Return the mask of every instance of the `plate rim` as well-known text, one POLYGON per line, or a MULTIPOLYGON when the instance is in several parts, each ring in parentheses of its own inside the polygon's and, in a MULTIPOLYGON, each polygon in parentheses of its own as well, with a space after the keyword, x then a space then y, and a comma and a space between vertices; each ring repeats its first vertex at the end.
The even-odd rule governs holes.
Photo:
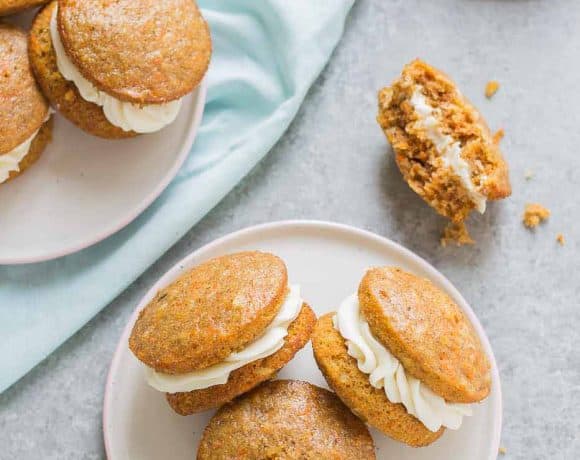
POLYGON ((188 132, 174 163, 154 189, 147 194, 126 216, 83 242, 61 249, 51 251, 33 256, 19 256, 0 257, 0 265, 15 265, 30 264, 49 261, 73 254, 88 248, 119 232, 143 213, 164 191, 175 177, 187 158, 190 152, 198 132, 204 112, 207 92, 207 75, 195 90, 197 94, 195 99, 196 103, 192 116, 192 122, 187 125, 188 132))
POLYGON ((346 224, 330 221, 307 219, 293 219, 287 220, 274 221, 250 226, 231 232, 212 240, 189 253, 179 260, 163 273, 140 298, 123 329, 112 358, 107 375, 103 400, 102 420, 103 436, 106 458, 111 460, 112 456, 107 423, 112 402, 113 372, 120 364, 121 351, 125 346, 136 318, 146 299, 159 290, 161 283, 172 274, 176 273, 191 259, 197 256, 201 252, 208 251, 233 239, 241 238, 250 234, 266 231, 305 228, 317 228, 325 230, 332 230, 371 240, 377 243, 382 244, 410 259, 421 267, 429 274, 429 278, 436 281, 446 292, 451 294, 453 298, 459 300, 458 305, 465 312, 472 323, 490 358, 492 381, 496 383, 496 396, 493 411, 497 424, 497 428, 493 434, 490 460, 496 459, 492 452, 499 450, 503 420, 503 401, 500 374, 491 344, 481 323, 468 302, 448 278, 422 257, 393 240, 370 231, 346 224))

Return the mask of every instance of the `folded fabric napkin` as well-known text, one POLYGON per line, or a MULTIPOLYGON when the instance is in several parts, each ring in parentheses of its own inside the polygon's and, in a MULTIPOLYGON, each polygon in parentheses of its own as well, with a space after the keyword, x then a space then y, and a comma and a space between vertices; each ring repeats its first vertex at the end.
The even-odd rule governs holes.
POLYGON ((204 117, 194 147, 179 174, 158 200, 130 226, 100 244, 76 254, 53 261, 25 266, 0 266, 0 393, 37 364, 110 302, 193 226, 235 186, 271 148, 284 132, 295 115, 309 88, 328 60, 342 33, 345 20, 354 0, 201 0, 199 4, 211 27, 214 50, 208 78, 208 94, 204 117))

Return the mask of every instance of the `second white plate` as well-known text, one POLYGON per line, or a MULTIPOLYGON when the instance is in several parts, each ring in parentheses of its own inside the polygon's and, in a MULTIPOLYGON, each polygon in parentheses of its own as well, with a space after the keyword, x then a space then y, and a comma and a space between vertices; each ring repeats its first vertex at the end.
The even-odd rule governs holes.
MULTIPOLYGON (((187 269, 213 257, 237 251, 258 249, 275 253, 284 259, 289 269, 289 281, 301 285, 303 297, 319 315, 336 309, 340 301, 355 291, 365 269, 374 265, 396 265, 431 280, 449 294, 465 312, 474 325, 492 364, 492 392, 485 402, 477 406, 472 417, 466 417, 459 431, 447 430, 442 438, 429 447, 414 449, 394 441, 372 429, 379 459, 425 460, 496 460, 500 437, 502 412, 500 380, 492 349, 478 320, 465 300, 447 279, 425 261, 392 241, 362 230, 338 224, 312 221, 289 221, 256 226, 228 235, 209 244, 186 257, 157 282, 142 300, 125 328, 112 362, 106 387, 103 417, 104 440, 109 460, 141 459, 191 460, 195 458, 200 437, 213 411, 187 417, 176 415, 166 403, 164 395, 147 386, 144 380, 143 368, 130 352, 127 345, 128 338, 139 310, 150 301, 157 291, 168 284, 187 269)), ((310 343, 279 374, 280 378, 306 380, 320 386, 327 386, 314 361, 310 343)))

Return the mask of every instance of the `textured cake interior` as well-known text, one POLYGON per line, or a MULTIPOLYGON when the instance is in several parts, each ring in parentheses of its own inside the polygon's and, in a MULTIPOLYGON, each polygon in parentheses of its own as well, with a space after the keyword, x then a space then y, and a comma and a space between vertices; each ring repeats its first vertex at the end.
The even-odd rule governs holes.
POLYGON ((442 73, 417 59, 405 67, 400 78, 389 87, 382 89, 379 94, 379 114, 377 118, 396 154, 396 161, 405 179, 414 191, 441 214, 457 223, 462 223, 476 206, 473 197, 473 190, 485 199, 499 199, 508 196, 510 191, 507 168, 496 143, 479 114, 459 92, 453 83, 442 73), (460 178, 443 160, 441 153, 430 139, 423 126, 418 123, 421 119, 410 101, 417 90, 431 107, 438 122, 438 128, 443 134, 448 135, 461 146, 461 157, 469 166, 470 178, 474 188, 471 192, 465 187, 460 178))

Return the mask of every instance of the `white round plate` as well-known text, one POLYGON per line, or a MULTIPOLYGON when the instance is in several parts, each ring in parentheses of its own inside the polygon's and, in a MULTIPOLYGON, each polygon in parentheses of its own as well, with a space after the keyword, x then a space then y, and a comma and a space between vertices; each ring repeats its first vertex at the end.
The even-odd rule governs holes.
MULTIPOLYGON (((447 279, 425 261, 396 243, 366 231, 339 224, 313 221, 286 221, 252 227, 221 238, 192 253, 176 265, 154 285, 141 301, 124 331, 112 362, 106 386, 103 416, 104 437, 107 455, 110 460, 140 459, 190 460, 196 457, 197 446, 202 432, 213 412, 184 417, 172 412, 163 395, 145 384, 143 368, 129 350, 127 345, 130 332, 139 310, 151 300, 157 291, 167 285, 185 270, 213 257, 237 251, 258 249, 275 253, 284 259, 288 267, 290 281, 301 285, 303 297, 319 315, 335 309, 341 300, 355 291, 365 269, 374 265, 396 265, 431 280, 449 294, 465 312, 474 325, 492 364, 492 392, 485 402, 477 406, 472 417, 466 417, 459 431, 447 430, 443 437, 432 445, 421 449, 410 448, 372 430, 379 459, 417 460, 496 460, 500 437, 502 412, 500 380, 492 349, 480 323, 465 300, 447 279)), ((327 386, 314 361, 309 343, 279 374, 280 378, 307 380, 319 386, 327 386)))
POLYGON ((205 101, 206 87, 205 79, 195 92, 185 98, 179 115, 175 122, 158 132, 123 140, 105 140, 87 134, 59 115, 55 113, 53 139, 37 163, 23 174, 11 181, 0 185, 0 264, 16 264, 37 262, 67 255, 97 243, 126 226, 148 207, 170 183, 189 153, 202 117, 205 101))

